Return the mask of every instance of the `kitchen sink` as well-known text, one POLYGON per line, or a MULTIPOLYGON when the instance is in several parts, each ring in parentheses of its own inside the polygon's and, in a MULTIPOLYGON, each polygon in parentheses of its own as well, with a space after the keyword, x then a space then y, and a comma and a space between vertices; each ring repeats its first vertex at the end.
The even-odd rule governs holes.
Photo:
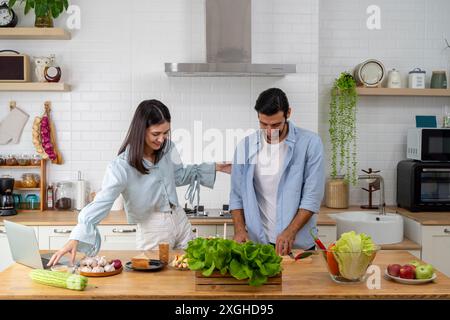
POLYGON ((328 215, 335 220, 337 225, 337 237, 339 238, 342 233, 348 232, 353 230, 357 233, 364 233, 371 236, 374 242, 380 245, 398 243, 403 241, 403 218, 399 214, 387 213, 381 216, 378 211, 352 211, 333 214, 328 215))

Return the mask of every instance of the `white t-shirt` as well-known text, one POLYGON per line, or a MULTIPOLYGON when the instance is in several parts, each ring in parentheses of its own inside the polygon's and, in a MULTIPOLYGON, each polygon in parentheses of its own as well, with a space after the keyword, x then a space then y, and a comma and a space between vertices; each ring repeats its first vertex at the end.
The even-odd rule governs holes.
POLYGON ((276 219, 277 195, 278 187, 287 151, 287 146, 283 139, 282 142, 274 144, 268 144, 262 136, 262 147, 257 156, 257 161, 255 169, 254 181, 254 185, 262 222, 265 232, 268 237, 270 242, 275 243, 277 235, 276 228, 276 219))

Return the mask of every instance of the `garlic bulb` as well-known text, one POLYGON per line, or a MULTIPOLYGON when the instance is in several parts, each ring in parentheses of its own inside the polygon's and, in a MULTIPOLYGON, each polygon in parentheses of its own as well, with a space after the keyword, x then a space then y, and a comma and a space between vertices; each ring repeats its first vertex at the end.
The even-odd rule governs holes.
POLYGON ((96 273, 100 273, 104 272, 104 268, 99 266, 95 267, 92 269, 92 272, 96 273))
POLYGON ((95 259, 93 259, 90 265, 93 269, 94 268, 98 266, 98 261, 95 259))
POLYGON ((88 272, 86 273, 92 272, 92 268, 88 266, 83 266, 85 267, 82 267, 80 271, 83 272, 88 272))
POLYGON ((87 257, 85 260, 85 265, 91 267, 94 261, 96 262, 96 260, 95 259, 91 257, 87 257))
POLYGON ((99 259, 98 260, 98 266, 99 266, 103 267, 107 265, 107 261, 105 256, 103 256, 99 259))
POLYGON ((87 259, 89 258, 85 257, 82 259, 81 259, 79 263, 81 267, 86 266, 87 264, 87 259))
POLYGON ((115 271, 114 265, 112 264, 106 264, 104 268, 105 272, 110 272, 115 271))

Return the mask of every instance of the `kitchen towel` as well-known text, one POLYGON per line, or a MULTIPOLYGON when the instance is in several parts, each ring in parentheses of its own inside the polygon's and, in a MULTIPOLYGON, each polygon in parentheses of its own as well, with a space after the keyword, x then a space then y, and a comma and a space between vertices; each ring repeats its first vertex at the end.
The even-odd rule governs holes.
POLYGON ((18 144, 23 131, 25 125, 29 118, 29 115, 25 112, 17 107, 13 107, 10 112, 0 123, 0 144, 4 145, 9 144, 18 144))
POLYGON ((75 191, 75 209, 77 210, 81 210, 87 204, 86 197, 86 181, 84 180, 79 180, 81 179, 74 181, 75 191))

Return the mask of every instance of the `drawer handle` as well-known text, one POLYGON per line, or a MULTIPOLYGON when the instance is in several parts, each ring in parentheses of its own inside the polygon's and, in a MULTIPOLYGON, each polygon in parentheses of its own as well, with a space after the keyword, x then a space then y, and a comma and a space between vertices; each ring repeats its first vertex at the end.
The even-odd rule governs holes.
POLYGON ((111 231, 114 233, 135 233, 136 231, 136 229, 135 228, 131 229, 119 229, 115 228, 111 231))
POLYGON ((6 231, 2 230, 0 230, 0 234, 6 234, 6 231))
POLYGON ((446 228, 444 229, 444 233, 450 234, 450 230, 446 228))
POLYGON ((59 234, 67 234, 71 233, 71 230, 67 229, 54 229, 54 233, 59 234))

